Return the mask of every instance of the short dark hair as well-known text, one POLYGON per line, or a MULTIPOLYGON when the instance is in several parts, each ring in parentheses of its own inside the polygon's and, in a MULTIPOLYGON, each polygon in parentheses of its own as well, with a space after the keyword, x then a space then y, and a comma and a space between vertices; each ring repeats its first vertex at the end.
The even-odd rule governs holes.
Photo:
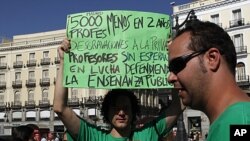
POLYGON ((31 136, 32 138, 33 133, 33 129, 30 127, 23 125, 15 127, 12 128, 12 136, 13 140, 18 141, 29 140, 30 138, 31 136))
POLYGON ((225 31, 219 26, 217 24, 206 21, 206 22, 195 20, 197 21, 193 21, 186 25, 186 27, 182 29, 177 33, 176 38, 185 32, 190 32, 191 38, 191 42, 188 48, 194 51, 205 50, 213 47, 218 49, 220 52, 224 57, 228 67, 232 74, 235 75, 235 71, 237 60, 237 58, 234 44, 227 32, 225 31))
POLYGON ((133 116, 132 119, 132 123, 136 120, 136 116, 140 113, 140 109, 139 104, 137 98, 132 91, 125 89, 115 89, 111 90, 106 94, 102 103, 102 105, 101 112, 103 116, 103 120, 106 122, 110 123, 109 119, 108 118, 108 111, 110 106, 115 104, 116 99, 121 96, 125 96, 128 97, 131 102, 131 108, 133 116))

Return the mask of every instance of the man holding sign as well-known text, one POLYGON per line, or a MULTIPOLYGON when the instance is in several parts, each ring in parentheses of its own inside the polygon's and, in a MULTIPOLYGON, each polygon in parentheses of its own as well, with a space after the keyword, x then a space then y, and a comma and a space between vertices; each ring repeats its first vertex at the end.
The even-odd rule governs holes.
POLYGON ((114 140, 125 141, 129 140, 136 141, 156 141, 162 136, 166 135, 167 133, 175 123, 178 116, 182 111, 179 98, 176 95, 173 103, 165 113, 151 123, 147 124, 141 129, 137 130, 134 125, 139 108, 136 96, 130 91, 125 89, 154 88, 164 88, 171 87, 165 77, 169 74, 167 63, 168 59, 167 55, 166 44, 168 38, 170 34, 170 23, 169 16, 161 14, 143 12, 123 11, 102 11, 73 14, 68 16, 67 25, 67 36, 69 40, 64 40, 58 50, 60 58, 60 67, 58 73, 55 90, 54 101, 54 110, 62 121, 73 138, 78 140, 93 141, 116 141, 114 140), (77 117, 73 110, 67 106, 68 91, 67 87, 104 88, 109 89, 113 89, 106 94, 102 106, 102 112, 105 121, 111 125, 112 129, 109 132, 101 130, 96 127, 77 117))
POLYGON ((142 127, 141 129, 135 129, 135 125, 134 125, 136 117, 139 111, 138 107, 138 103, 135 95, 131 91, 122 89, 117 89, 109 91, 105 97, 102 106, 102 112, 105 120, 111 125, 112 129, 108 132, 100 129, 95 126, 88 123, 84 120, 79 118, 74 112, 67 104, 68 96, 68 89, 62 85, 63 80, 64 56, 64 52, 70 52, 70 44, 68 40, 64 40, 61 45, 58 49, 60 60, 60 66, 58 71, 56 84, 54 98, 54 103, 53 107, 58 116, 62 121, 67 129, 67 130, 74 140, 85 141, 129 141, 127 140, 136 141, 156 141, 162 136, 166 135, 170 130, 176 122, 177 118, 182 112, 180 101, 177 95, 173 95, 173 102, 168 108, 166 112, 158 118, 142 127))

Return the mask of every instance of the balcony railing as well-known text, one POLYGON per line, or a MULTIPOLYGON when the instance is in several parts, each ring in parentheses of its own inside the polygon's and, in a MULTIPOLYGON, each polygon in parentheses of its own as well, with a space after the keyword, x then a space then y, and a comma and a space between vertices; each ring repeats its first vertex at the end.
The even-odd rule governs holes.
POLYGON ((36 85, 36 79, 30 79, 26 80, 26 87, 35 87, 36 85))
POLYGON ((0 69, 6 69, 7 67, 7 63, 5 63, 1 62, 0 65, 0 69))
POLYGON ((72 99, 68 99, 68 105, 71 106, 79 106, 80 105, 79 102, 79 98, 70 98, 72 99))
POLYGON ((15 63, 14 61, 13 68, 22 68, 23 66, 23 61, 16 61, 15 63))
POLYGON ((55 64, 59 64, 60 62, 60 58, 59 57, 55 57, 55 61, 54 62, 55 64))
POLYGON ((16 81, 12 81, 12 87, 15 88, 22 88, 22 80, 14 80, 16 81))
POLYGON ((27 100, 29 101, 25 101, 25 107, 28 108, 35 108, 35 101, 33 100, 27 100))
POLYGON ((5 109, 6 107, 5 102, 0 102, 0 109, 1 111, 5 109))
POLYGON ((50 78, 43 78, 41 79, 40 80, 40 86, 50 86, 50 78))
POLYGON ((235 27, 241 26, 245 25, 244 20, 244 18, 240 18, 242 19, 237 19, 229 21, 229 24, 230 28, 235 27))
POLYGON ((238 54, 247 54, 247 46, 237 46, 239 47, 235 47, 237 55, 238 54))
POLYGON ((39 106, 42 107, 49 107, 50 105, 50 101, 48 100, 39 100, 39 106))
POLYGON ((6 89, 6 82, 1 80, 0 81, 0 89, 6 89))
POLYGON ((33 59, 32 60, 28 60, 27 63, 27 67, 31 67, 36 66, 36 61, 38 60, 33 59))
POLYGON ((42 58, 40 64, 43 65, 50 65, 50 60, 52 59, 48 58, 42 58))
POLYGON ((15 102, 11 102, 11 108, 14 109, 21 109, 22 105, 21 101, 13 101, 15 102))
POLYGON ((236 81, 239 86, 250 86, 249 75, 236 75, 236 81))

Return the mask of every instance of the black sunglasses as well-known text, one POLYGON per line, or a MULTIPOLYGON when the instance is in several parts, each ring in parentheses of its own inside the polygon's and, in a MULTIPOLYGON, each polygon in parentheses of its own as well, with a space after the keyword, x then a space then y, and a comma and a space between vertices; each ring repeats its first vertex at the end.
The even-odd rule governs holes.
POLYGON ((208 50, 206 49, 204 50, 196 51, 189 54, 178 57, 177 57, 173 59, 169 62, 169 71, 175 73, 173 74, 177 74, 186 67, 187 62, 191 60, 193 58, 197 56, 206 52, 208 50))

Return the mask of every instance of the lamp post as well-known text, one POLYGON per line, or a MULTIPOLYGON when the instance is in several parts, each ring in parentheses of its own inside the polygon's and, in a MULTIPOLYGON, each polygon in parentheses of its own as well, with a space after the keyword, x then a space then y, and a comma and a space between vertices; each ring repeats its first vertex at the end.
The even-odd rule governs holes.
POLYGON ((180 24, 178 23, 179 17, 176 15, 174 15, 175 21, 175 26, 171 28, 176 31, 175 32, 174 34, 178 33, 178 32, 182 26, 187 25, 188 25, 193 22, 197 20, 197 16, 195 14, 194 10, 192 9, 188 14, 184 21, 180 24))
MULTIPOLYGON (((187 26, 193 22, 197 20, 197 18, 193 9, 188 13, 188 14, 185 20, 180 24, 178 23, 179 17, 177 15, 173 17, 175 17, 175 25, 172 29, 174 30, 173 36, 177 36, 176 35, 179 31, 181 27, 185 25, 186 26, 187 26)), ((179 117, 177 121, 177 132, 176 136, 175 141, 187 141, 188 139, 187 134, 185 129, 185 125, 183 119, 183 112, 179 117)))

